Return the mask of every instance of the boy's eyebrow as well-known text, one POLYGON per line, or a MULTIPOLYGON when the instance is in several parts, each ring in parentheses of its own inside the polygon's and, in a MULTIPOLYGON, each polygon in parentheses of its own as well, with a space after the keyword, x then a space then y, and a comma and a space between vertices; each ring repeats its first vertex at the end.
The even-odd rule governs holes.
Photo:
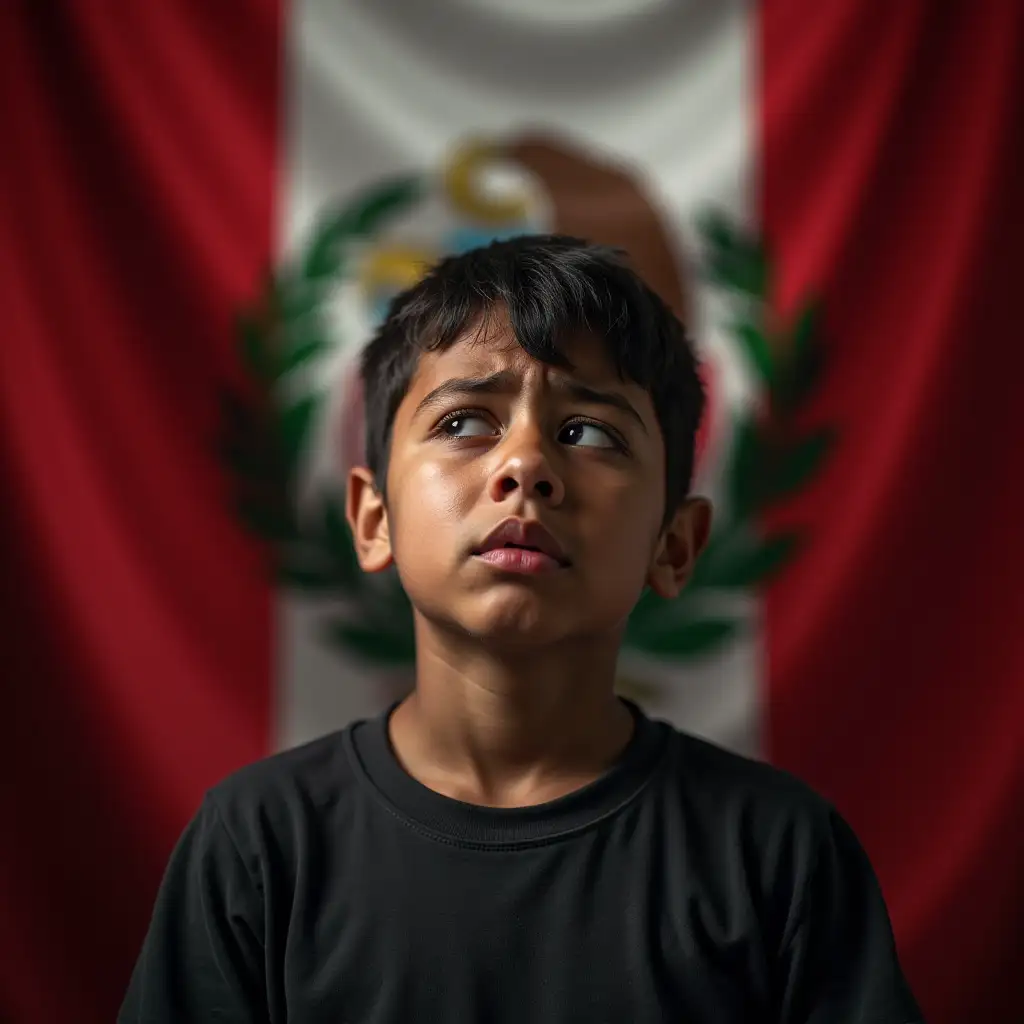
MULTIPOLYGON (((414 412, 414 417, 426 408, 463 395, 484 394, 506 394, 514 390, 518 382, 516 375, 509 371, 503 370, 479 378, 450 378, 428 393, 418 404, 414 412)), ((609 406, 620 410, 631 416, 646 433, 648 429, 640 415, 626 397, 616 392, 607 392, 595 389, 574 380, 557 375, 553 383, 553 387, 584 403, 609 406)))
POLYGON ((646 434, 647 428, 641 416, 625 396, 617 392, 607 392, 594 389, 575 380, 558 376, 555 380, 554 387, 567 393, 572 397, 584 403, 614 407, 626 413, 634 419, 646 434))

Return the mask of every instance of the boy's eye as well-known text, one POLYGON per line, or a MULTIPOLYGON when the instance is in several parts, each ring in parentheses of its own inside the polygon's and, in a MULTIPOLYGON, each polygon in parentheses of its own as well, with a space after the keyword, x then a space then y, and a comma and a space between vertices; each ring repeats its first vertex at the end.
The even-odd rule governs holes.
MULTIPOLYGON (((559 442, 574 446, 609 449, 622 447, 611 430, 586 421, 574 421, 563 426, 558 436, 559 442)), ((445 437, 453 439, 488 436, 495 434, 496 430, 488 418, 474 413, 466 412, 451 414, 441 422, 437 429, 438 433, 445 437)))
POLYGON ((448 419, 441 424, 440 429, 444 434, 450 437, 460 437, 481 436, 494 432, 492 428, 483 417, 470 414, 459 414, 448 419))
POLYGON ((613 448, 618 446, 608 431, 594 424, 586 422, 574 422, 565 426, 561 432, 560 439, 565 443, 588 447, 613 448))

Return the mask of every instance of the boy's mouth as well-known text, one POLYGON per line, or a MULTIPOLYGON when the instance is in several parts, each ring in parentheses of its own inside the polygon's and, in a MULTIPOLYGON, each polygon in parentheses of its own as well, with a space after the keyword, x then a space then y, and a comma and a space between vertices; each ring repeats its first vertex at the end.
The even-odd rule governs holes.
POLYGON ((508 572, 523 574, 535 574, 556 571, 565 567, 546 554, 535 549, 508 546, 503 548, 495 548, 476 556, 496 568, 508 572))
POLYGON ((509 518, 498 525, 472 553, 477 556, 490 556, 486 559, 494 564, 523 571, 536 571, 543 568, 567 567, 570 563, 561 546, 548 530, 537 521, 509 518))

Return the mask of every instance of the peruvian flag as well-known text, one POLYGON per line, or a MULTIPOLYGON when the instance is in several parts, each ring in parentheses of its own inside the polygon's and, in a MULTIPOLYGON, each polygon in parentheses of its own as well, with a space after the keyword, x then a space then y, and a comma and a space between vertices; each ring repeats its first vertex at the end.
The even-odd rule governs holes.
POLYGON ((709 397, 696 485, 720 510, 713 546, 690 595, 674 610, 639 608, 623 654, 620 685, 654 716, 797 774, 835 804, 862 840, 882 883, 907 976, 931 1024, 1005 1021, 1020 1012, 1024 903, 1024 497, 1019 233, 1024 227, 1024 6, 1010 1, 951 2, 575 0, 252 0, 134 4, 23 1, 0 12, 0 81, 6 140, 0 166, 0 506, 4 519, 5 836, 0 848, 0 1020, 21 1024, 112 1021, 128 983, 169 853, 207 788, 241 765, 381 711, 411 682, 406 607, 394 589, 366 589, 344 567, 344 533, 327 493, 361 452, 361 407, 352 364, 389 298, 438 256, 515 233, 553 230, 620 245, 685 321, 700 347, 709 397))

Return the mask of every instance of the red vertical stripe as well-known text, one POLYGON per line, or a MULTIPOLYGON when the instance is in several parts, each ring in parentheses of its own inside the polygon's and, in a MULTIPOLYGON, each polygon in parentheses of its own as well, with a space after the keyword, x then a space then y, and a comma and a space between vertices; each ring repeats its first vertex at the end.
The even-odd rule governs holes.
POLYGON ((250 295, 269 257, 276 164, 280 25, 274 0, 249 0, 244 4, 12 4, 5 6, 0 41, 0 91, 4 100, 4 156, 0 164, 0 302, 4 326, 0 355, 0 469, 5 559, 3 794, 8 829, 0 846, 0 1019, 13 1022, 110 1021, 116 1014, 171 846, 208 785, 269 749, 271 702, 269 595, 254 547, 235 526, 214 448, 217 388, 234 371, 230 321, 235 305, 250 295))
POLYGON ((803 776, 836 802, 862 837, 884 885, 906 970, 931 1024, 1008 1019, 1024 1004, 1020 982, 1024 880, 1024 585, 1024 454, 1021 235, 1024 230, 1024 75, 1024 6, 1011 2, 876 4, 774 0, 761 6, 762 223, 781 263, 778 300, 785 309, 810 288, 823 293, 832 370, 812 413, 842 429, 842 447, 817 485, 781 515, 812 527, 815 546, 768 592, 769 750, 773 761, 803 776))

